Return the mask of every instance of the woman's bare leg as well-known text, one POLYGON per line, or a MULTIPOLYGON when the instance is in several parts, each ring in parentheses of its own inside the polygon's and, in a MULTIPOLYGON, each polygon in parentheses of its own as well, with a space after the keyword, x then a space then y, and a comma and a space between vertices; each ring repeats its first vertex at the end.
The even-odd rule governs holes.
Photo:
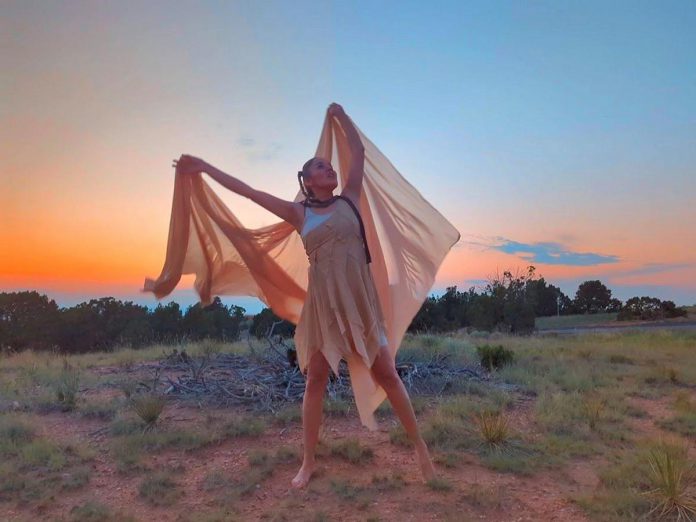
POLYGON ((318 440, 323 410, 323 400, 329 373, 330 367, 322 353, 318 351, 312 357, 308 365, 302 411, 304 451, 303 464, 295 477, 291 481, 292 486, 298 488, 304 487, 308 482, 315 468, 315 451, 318 440))
POLYGON ((384 389, 391 404, 402 424, 409 438, 414 445, 419 464, 424 480, 429 480, 435 477, 435 470, 430 457, 427 446, 419 431, 414 411, 406 389, 396 370, 395 363, 386 346, 382 346, 378 355, 371 369, 375 381, 384 389))

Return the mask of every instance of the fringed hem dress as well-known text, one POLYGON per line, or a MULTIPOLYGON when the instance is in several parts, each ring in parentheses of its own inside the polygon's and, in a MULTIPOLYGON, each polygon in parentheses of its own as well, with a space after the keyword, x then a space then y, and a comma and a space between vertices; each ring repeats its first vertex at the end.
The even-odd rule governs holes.
POLYGON ((386 325, 380 305, 374 280, 368 263, 358 218, 348 202, 339 197, 320 214, 305 206, 305 219, 301 233, 302 240, 309 260, 307 294, 295 332, 295 342, 300 370, 304 373, 313 355, 318 351, 322 352, 335 375, 339 375, 339 361, 359 357, 370 369, 382 346, 387 346, 386 325))

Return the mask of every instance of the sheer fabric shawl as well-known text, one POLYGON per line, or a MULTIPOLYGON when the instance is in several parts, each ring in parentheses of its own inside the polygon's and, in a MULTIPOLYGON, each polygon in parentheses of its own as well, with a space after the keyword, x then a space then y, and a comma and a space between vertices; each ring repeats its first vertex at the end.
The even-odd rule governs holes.
MULTIPOLYGON (((297 325, 308 284, 308 261, 300 236, 292 225, 284 221, 258 229, 246 229, 199 174, 182 174, 176 171, 173 200, 165 262, 160 276, 155 280, 146 277, 142 291, 151 292, 160 299, 172 292, 183 274, 195 274, 195 287, 202 305, 210 304, 215 295, 256 296, 277 315, 297 325)), ((365 165, 363 185, 359 206, 372 259, 371 269, 386 322, 390 353, 394 358, 407 328, 432 287, 437 271, 449 250, 460 238, 460 233, 407 182, 390 162, 356 126, 365 150, 365 165)), ((373 413, 386 397, 386 393, 372 378, 370 371, 360 357, 347 361, 353 390, 361 422, 371 430, 378 429, 373 413)), ((350 156, 347 139, 338 121, 327 114, 315 156, 329 159, 339 175, 339 188, 345 185, 350 156)), ((298 349, 298 362, 303 370, 308 362, 298 349)), ((294 201, 304 199, 299 191, 294 201)))

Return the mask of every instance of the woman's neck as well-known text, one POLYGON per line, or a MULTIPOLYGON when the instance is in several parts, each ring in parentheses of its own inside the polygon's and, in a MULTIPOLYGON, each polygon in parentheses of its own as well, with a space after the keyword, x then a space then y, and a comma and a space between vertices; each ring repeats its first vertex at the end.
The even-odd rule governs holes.
POLYGON ((313 199, 318 201, 321 202, 329 201, 334 198, 332 191, 330 192, 325 192, 315 193, 313 197, 313 199))

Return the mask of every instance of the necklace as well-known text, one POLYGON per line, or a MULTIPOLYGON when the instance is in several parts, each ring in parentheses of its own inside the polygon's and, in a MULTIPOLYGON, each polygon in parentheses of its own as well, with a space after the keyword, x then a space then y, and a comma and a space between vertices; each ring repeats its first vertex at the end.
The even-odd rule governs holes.
POLYGON ((303 204, 306 206, 316 207, 323 208, 329 205, 338 199, 341 196, 333 195, 332 197, 326 200, 319 200, 314 198, 305 200, 303 204))

